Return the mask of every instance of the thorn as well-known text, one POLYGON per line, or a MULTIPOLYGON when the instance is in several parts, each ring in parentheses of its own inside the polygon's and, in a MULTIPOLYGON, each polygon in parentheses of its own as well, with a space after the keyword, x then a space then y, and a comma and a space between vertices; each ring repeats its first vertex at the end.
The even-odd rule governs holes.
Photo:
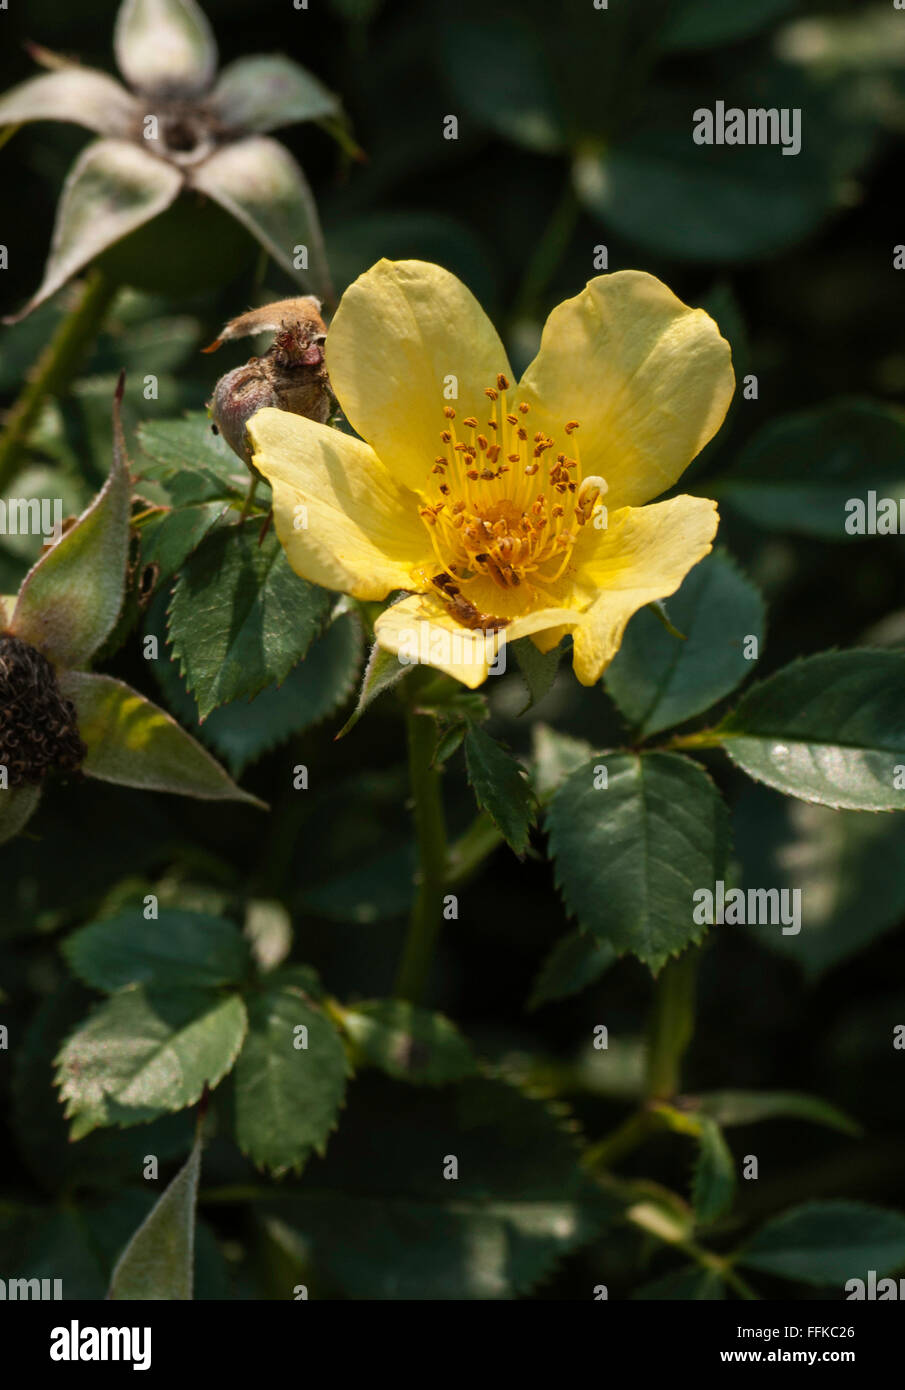
POLYGON ((201 349, 202 353, 209 354, 219 349, 222 345, 223 341, 222 337, 217 337, 211 344, 206 347, 201 349))
POLYGON ((120 372, 114 394, 114 401, 117 406, 121 405, 124 395, 126 373, 124 367, 120 372))
POLYGON ((266 516, 258 538, 258 546, 262 545, 273 519, 273 510, 271 507, 266 516))

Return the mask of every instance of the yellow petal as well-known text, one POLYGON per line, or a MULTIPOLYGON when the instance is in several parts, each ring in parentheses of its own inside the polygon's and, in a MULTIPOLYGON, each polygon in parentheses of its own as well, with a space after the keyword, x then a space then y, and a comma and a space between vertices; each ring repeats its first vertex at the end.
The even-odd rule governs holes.
POLYGON ((272 486, 275 527, 292 569, 308 581, 367 600, 381 600, 395 589, 414 587, 413 571, 432 561, 429 539, 418 513, 418 498, 396 483, 370 447, 338 431, 285 411, 267 408, 256 413, 246 425, 254 450, 253 462, 272 486))
POLYGON ((572 438, 579 446, 583 474, 603 475, 610 487, 605 500, 610 509, 639 505, 667 490, 720 427, 728 408, 735 385, 729 344, 721 337, 717 325, 704 310, 688 308, 660 281, 644 272, 624 271, 594 278, 579 295, 556 306, 546 322, 538 355, 526 372, 518 390, 551 435, 559 440, 566 420, 577 419, 581 427, 572 438))
POLYGON ((600 538, 591 554, 586 556, 576 580, 576 598, 580 591, 593 600, 579 619, 573 633, 575 674, 582 684, 593 685, 619 649, 628 619, 642 606, 676 592, 688 571, 710 551, 719 521, 715 501, 683 495, 657 504, 610 513, 608 529, 598 533, 600 538))
POLYGON ((399 481, 410 488, 423 489, 440 446, 439 435, 444 426, 443 408, 452 405, 460 418, 473 414, 485 421, 490 403, 482 392, 502 373, 512 380, 504 348, 485 313, 469 290, 452 274, 438 266, 414 260, 394 262, 383 259, 347 288, 327 334, 326 361, 332 387, 352 427, 369 443, 399 481))
POLYGON ((415 594, 391 606, 378 617, 375 626, 375 635, 380 647, 397 654, 404 665, 423 664, 443 671, 474 690, 491 674, 503 674, 506 668, 506 649, 510 642, 560 624, 565 620, 575 622, 578 616, 568 610, 556 608, 541 609, 515 619, 504 628, 487 632, 470 630, 455 620, 443 603, 430 594, 415 594))

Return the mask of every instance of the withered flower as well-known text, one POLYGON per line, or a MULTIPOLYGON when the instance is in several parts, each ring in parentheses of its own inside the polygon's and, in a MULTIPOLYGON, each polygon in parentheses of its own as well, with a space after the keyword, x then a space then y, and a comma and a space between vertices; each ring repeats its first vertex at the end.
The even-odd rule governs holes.
POLYGON ((246 421, 258 410, 267 406, 298 414, 324 424, 331 414, 332 400, 324 359, 326 327, 320 315, 320 303, 313 295, 281 300, 245 313, 229 321, 215 341, 205 351, 211 353, 228 340, 271 332, 275 335, 269 350, 225 374, 217 383, 209 406, 214 426, 257 479, 261 477, 251 462, 251 452, 245 429, 246 421))
POLYGON ((34 49, 36 58, 51 69, 0 96, 0 126, 15 126, 40 119, 78 123, 99 135, 80 155, 65 182, 42 286, 16 318, 24 317, 115 243, 166 212, 183 192, 194 192, 212 200, 247 229, 285 271, 329 297, 330 283, 316 206, 304 174, 287 149, 264 132, 303 121, 335 122, 341 115, 340 102, 310 72, 279 54, 243 57, 227 66, 217 78, 217 47, 208 21, 193 0, 123 0, 115 25, 113 49, 127 88, 107 74, 34 49))
POLYGON ((116 625, 123 604, 130 530, 130 481, 118 413, 122 382, 114 405, 114 450, 112 470, 105 486, 77 521, 44 553, 26 576, 17 596, 0 600, 0 843, 19 832, 36 809, 46 777, 53 772, 76 773, 130 786, 209 799, 229 799, 262 804, 237 786, 215 760, 161 708, 116 678, 91 672, 88 665, 116 625))

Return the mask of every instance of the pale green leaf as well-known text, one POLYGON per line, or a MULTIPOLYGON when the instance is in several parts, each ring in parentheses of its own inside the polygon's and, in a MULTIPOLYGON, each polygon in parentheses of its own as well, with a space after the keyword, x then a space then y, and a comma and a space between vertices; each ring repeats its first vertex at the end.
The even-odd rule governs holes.
POLYGON ((124 0, 117 15, 114 36, 114 49, 119 69, 134 89, 152 96, 185 97, 198 96, 210 86, 216 70, 217 49, 210 23, 194 0, 124 0))
POLYGON ((68 66, 32 78, 5 93, 0 99, 0 125, 17 125, 40 120, 74 122, 101 135, 129 136, 140 122, 141 107, 115 79, 102 72, 75 66, 68 66))
POLYGON ((41 287, 17 317, 30 313, 114 243, 158 216, 174 202, 184 182, 179 169, 129 141, 103 138, 87 146, 69 172, 59 204, 51 246, 41 287))
POLYGON ((309 71, 283 55, 256 55, 237 59, 223 70, 211 95, 210 104, 222 121, 233 130, 264 132, 300 122, 336 117, 342 112, 339 100, 309 71))
POLYGON ((104 781, 209 800, 237 800, 261 807, 265 804, 239 788, 216 761, 164 711, 118 680, 102 675, 68 672, 60 676, 60 691, 75 702, 79 731, 88 749, 82 768, 83 772, 104 781))
POLYGON ((267 136, 257 135, 223 146, 193 173, 193 187, 214 200, 249 231, 287 274, 327 299, 332 299, 332 289, 316 203, 301 168, 282 145, 267 136), (307 249, 307 270, 301 269, 296 247, 307 249))
POLYGON ((154 992, 142 986, 129 986, 99 1005, 68 1039, 57 1057, 56 1082, 76 1139, 100 1126, 140 1124, 166 1112, 179 1110, 198 1102, 206 1084, 212 1090, 231 1068, 242 1046, 247 1026, 246 1008, 238 994, 219 994, 204 990, 171 989, 154 992))
POLYGON ((114 400, 113 463, 107 482, 75 524, 40 558, 23 581, 10 630, 21 639, 40 649, 55 665, 68 668, 85 666, 112 630, 122 607, 129 538, 130 481, 119 417, 118 400, 114 400))
POLYGON ((26 786, 0 788, 0 844, 14 838, 26 825, 37 808, 41 795, 41 786, 26 786))
POLYGON ((197 1197, 201 1163, 201 1138, 199 1133, 188 1159, 161 1195, 148 1215, 134 1234, 114 1267, 107 1297, 112 1300, 155 1300, 184 1301, 193 1299, 195 1264, 195 1232, 197 1197))

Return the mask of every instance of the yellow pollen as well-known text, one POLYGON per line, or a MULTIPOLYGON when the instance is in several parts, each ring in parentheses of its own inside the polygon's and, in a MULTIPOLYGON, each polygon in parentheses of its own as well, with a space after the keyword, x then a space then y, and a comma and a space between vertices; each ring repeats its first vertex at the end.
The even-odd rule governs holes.
MULTIPOLYGON (((451 425, 439 433, 444 452, 427 465, 424 505, 418 511, 430 534, 439 567, 435 588, 453 616, 463 623, 486 617, 486 579, 502 591, 521 589, 526 609, 561 598, 550 589, 568 572, 574 545, 606 491, 606 482, 597 476, 583 479, 579 460, 557 451, 556 439, 539 428, 530 439, 522 421, 530 406, 522 401, 515 410, 507 406, 508 379, 502 374, 483 393, 494 405, 484 433, 472 433, 470 444, 457 438, 451 425), (496 439, 492 445, 487 437, 492 430, 496 439), (548 508, 548 493, 556 503, 548 508)), ((466 415, 460 423, 471 432, 479 429, 478 416, 466 415)), ((579 422, 570 419, 560 427, 567 437, 573 434, 579 422)), ((446 421, 453 421, 456 412, 449 405, 442 409, 446 421)))

